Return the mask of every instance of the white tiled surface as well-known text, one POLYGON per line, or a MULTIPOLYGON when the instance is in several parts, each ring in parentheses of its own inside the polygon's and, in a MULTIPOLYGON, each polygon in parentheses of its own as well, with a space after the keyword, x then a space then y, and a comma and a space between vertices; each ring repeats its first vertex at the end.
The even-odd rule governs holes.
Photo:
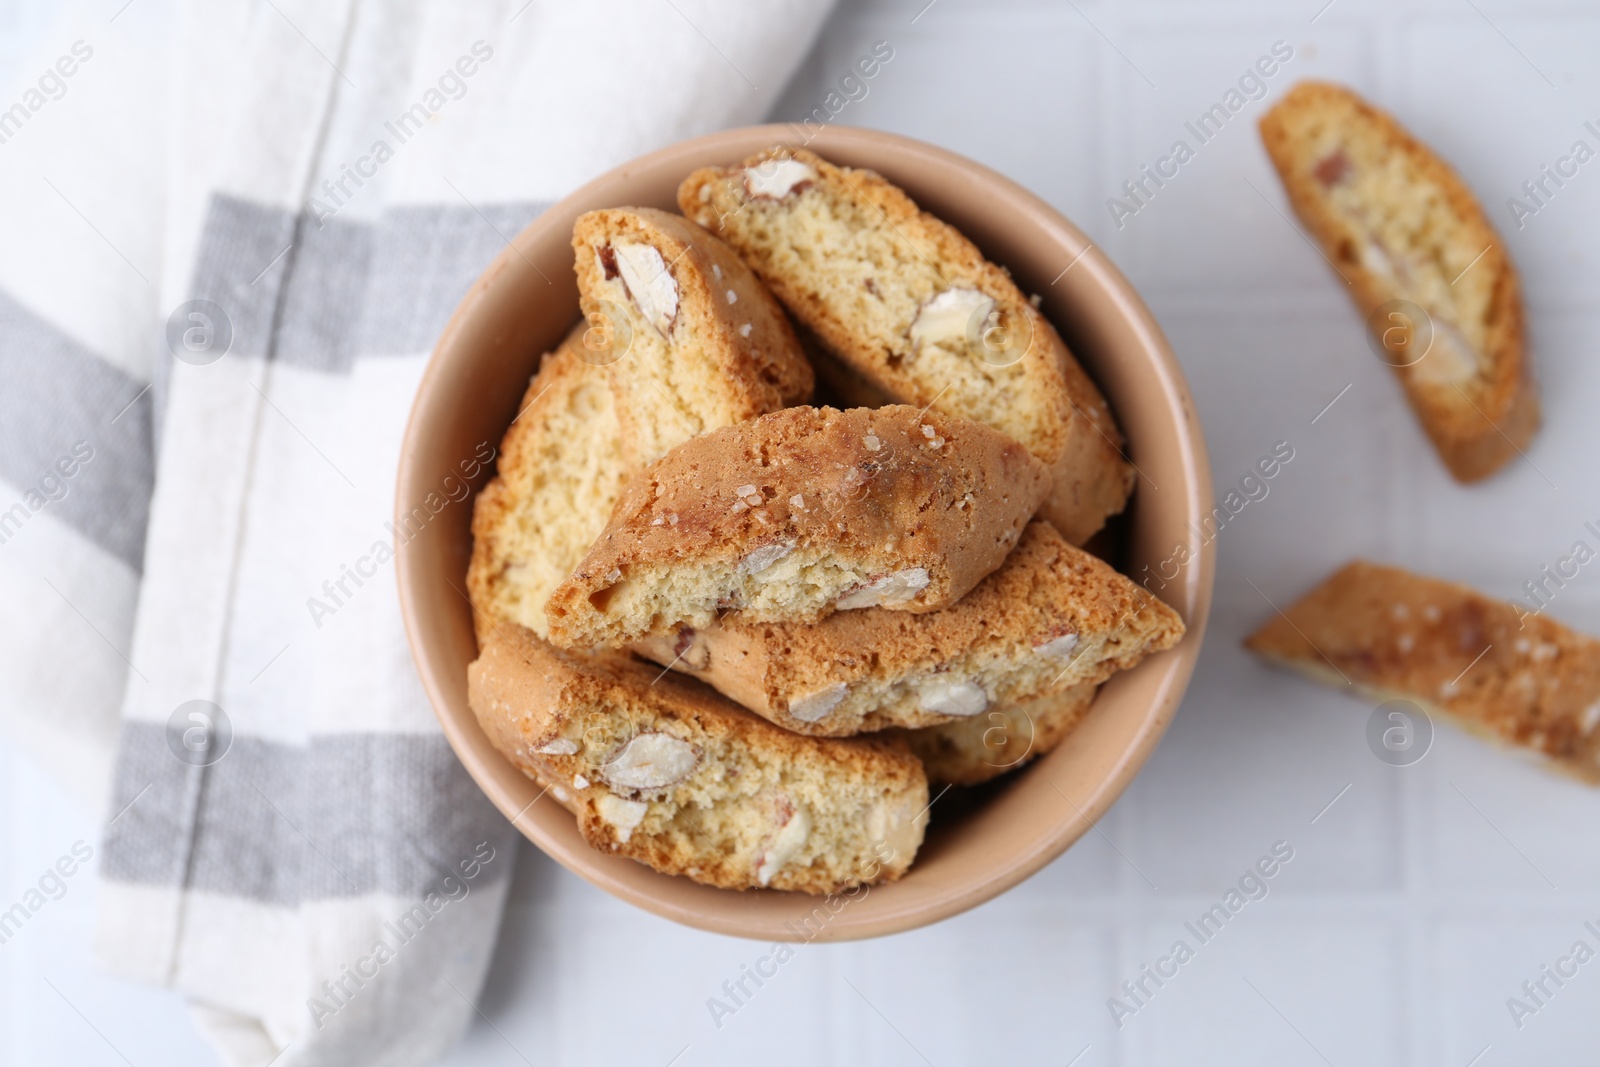
MULTIPOLYGON (((875 39, 892 42, 896 57, 838 121, 899 131, 965 152, 1030 186, 1082 225, 1144 291, 1190 375, 1221 487, 1282 439, 1297 453, 1261 500, 1220 535, 1216 604, 1205 656, 1182 712, 1148 767, 1098 829, 1042 874, 995 902, 934 928, 865 944, 803 947, 738 1015, 714 1027, 705 1001, 765 948, 679 928, 613 901, 526 848, 479 1023, 449 1064, 590 1063, 868 1064, 1417 1064, 1429 1067, 1593 1061, 1600 962, 1590 962, 1518 1031, 1505 1001, 1578 940, 1600 912, 1600 797, 1445 729, 1420 765, 1398 770, 1377 762, 1363 742, 1368 706, 1259 667, 1237 645, 1269 610, 1249 582, 1281 604, 1353 554, 1460 577, 1508 597, 1598 518, 1599 328, 1600 160, 1592 163, 1518 233, 1503 202, 1600 118, 1600 11, 1575 3, 1335 1, 1283 3, 1045 3, 876 0, 840 10, 777 117, 803 114, 875 39), (1342 79, 1379 98, 1458 165, 1503 226, 1524 279, 1548 422, 1525 462, 1474 490, 1453 485, 1430 456, 1387 371, 1367 354, 1356 317, 1321 261, 1279 215, 1285 204, 1252 129, 1265 104, 1252 102, 1119 232, 1103 203, 1280 38, 1296 49, 1270 92, 1306 75, 1342 79), (1105 1002, 1279 838, 1294 845, 1295 860, 1119 1031, 1105 1002), (1313 426, 1310 421, 1347 383, 1352 388, 1313 426)), ((211 1064, 172 997, 95 978, 85 950, 94 886, 83 877, 0 951, 0 1064, 211 1064)), ((9 902, 76 838, 94 839, 94 816, 77 811, 41 774, 0 750, 0 901, 9 902)), ((1587 573, 1560 595, 1555 615, 1600 633, 1600 572, 1587 573)), ((0 57, 31 19, 0 12, 0 57)))

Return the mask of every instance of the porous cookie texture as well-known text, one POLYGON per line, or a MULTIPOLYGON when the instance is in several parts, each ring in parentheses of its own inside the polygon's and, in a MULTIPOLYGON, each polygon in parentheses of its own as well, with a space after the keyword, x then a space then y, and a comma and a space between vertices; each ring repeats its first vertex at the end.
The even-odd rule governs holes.
POLYGON ((1016 704, 999 705, 975 717, 955 720, 941 725, 904 731, 912 750, 923 763, 931 785, 972 785, 987 781, 1020 767, 1059 746, 1083 718, 1096 696, 1097 687, 1085 682, 1053 694, 1016 704))
POLYGON ((693 436, 809 399, 814 377, 785 316, 763 284, 723 241, 678 215, 649 208, 620 208, 590 212, 577 219, 572 237, 582 312, 609 350, 603 360, 614 392, 620 424, 631 461, 642 467, 693 436))
POLYGON ((507 627, 495 631, 468 672, 469 703, 495 748, 576 814, 581 834, 590 845, 708 885, 736 889, 763 887, 827 894, 862 884, 893 881, 906 872, 921 842, 927 818, 928 790, 924 771, 901 738, 821 739, 798 737, 749 714, 703 686, 658 671, 616 653, 591 656, 557 650, 523 628, 507 627))
POLYGON ((1540 407, 1525 346, 1520 285, 1504 245, 1471 192, 1455 171, 1387 114, 1340 85, 1302 81, 1260 120, 1262 138, 1295 209, 1349 288, 1436 450, 1456 479, 1469 483, 1492 474, 1525 448, 1540 424, 1540 407))
POLYGON ((980 723, 991 709, 1099 682, 1180 641, 1185 627, 1174 610, 1094 556, 1067 543, 1046 521, 1032 521, 1005 562, 961 599, 937 611, 917 614, 880 609, 836 613, 814 625, 729 619, 710 626, 647 639, 633 646, 638 653, 710 684, 744 706, 793 732, 841 737, 891 727, 920 727, 962 719, 980 723))
POLYGON ((880 607, 895 612, 926 612, 952 604, 1004 561, 1050 486, 1047 469, 1018 443, 985 425, 897 404, 877 410, 794 407, 696 437, 633 478, 596 544, 547 602, 550 639, 563 647, 617 646, 688 627, 703 628, 725 613, 750 621, 814 622, 836 611, 880 607))
POLYGON ((855 377, 894 400, 983 422, 1014 437, 1051 469, 1054 489, 1042 512, 1072 542, 1081 544, 1126 504, 1135 472, 1121 455, 1122 437, 1106 402, 1052 327, 1001 267, 991 264, 960 231, 918 208, 904 192, 872 171, 837 167, 807 150, 779 148, 752 156, 736 166, 696 170, 679 187, 679 202, 684 214, 722 236, 745 258, 794 317, 811 330, 843 367, 827 375, 853 387, 855 377))
POLYGON ((1600 642, 1554 621, 1458 584, 1360 560, 1346 565, 1247 639, 1245 646, 1269 660, 1335 686, 1352 687, 1373 700, 1406 699, 1476 734, 1549 757, 1555 767, 1600 785, 1600 642))
POLYGON ((474 546, 466 583, 480 628, 492 620, 509 620, 542 634, 546 631, 545 602, 581 559, 602 529, 621 491, 630 466, 623 451, 611 389, 603 371, 593 363, 599 350, 586 346, 587 327, 579 325, 555 351, 545 356, 501 445, 497 474, 475 500, 473 519, 474 546))

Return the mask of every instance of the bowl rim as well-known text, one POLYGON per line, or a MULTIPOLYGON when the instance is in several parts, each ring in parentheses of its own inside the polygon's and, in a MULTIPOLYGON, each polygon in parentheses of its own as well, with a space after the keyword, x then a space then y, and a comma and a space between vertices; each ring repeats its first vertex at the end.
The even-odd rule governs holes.
MULTIPOLYGON (((1179 644, 1118 677, 1160 671, 1161 676, 1134 737, 1086 799, 1045 834, 979 880, 928 899, 913 897, 899 907, 878 905, 868 917, 843 912, 818 935, 809 938, 738 907, 699 908, 651 891, 657 879, 683 880, 650 872, 655 879, 623 877, 605 867, 620 858, 554 837, 524 817, 531 805, 518 806, 502 778, 511 764, 490 748, 465 700, 464 685, 454 685, 428 651, 422 597, 424 547, 396 537, 395 553, 399 603, 411 657, 445 737, 471 777, 512 824, 545 853, 593 885, 647 911, 701 930, 769 941, 850 940, 905 931, 946 919, 1002 894, 1039 871, 1095 826, 1142 768, 1164 734, 1193 674, 1210 616, 1216 549, 1193 521, 1184 528, 1188 560, 1173 583, 1181 589, 1187 632, 1179 644)), ((850 158, 885 150, 905 161, 924 161, 973 189, 998 193, 1050 242, 1076 254, 1067 269, 1082 268, 1092 274, 1148 362, 1151 382, 1173 422, 1186 511, 1197 519, 1211 508, 1212 487, 1206 445, 1188 383, 1158 323, 1133 286, 1081 230, 1036 194, 987 166, 948 150, 904 136, 857 127, 827 127, 806 133, 805 145, 828 159, 832 150, 850 158)), ((593 208, 594 189, 670 166, 683 176, 712 158, 728 162, 777 144, 795 145, 796 126, 772 124, 729 129, 666 145, 595 177, 543 211, 501 249, 463 296, 427 359, 401 439, 395 499, 397 529, 423 462, 418 429, 432 416, 428 403, 454 365, 449 356, 498 281, 523 256, 518 244, 573 214, 574 207, 593 208)), ((481 477, 474 484, 469 507, 488 479, 481 477)), ((728 898, 774 890, 727 891, 728 898)))

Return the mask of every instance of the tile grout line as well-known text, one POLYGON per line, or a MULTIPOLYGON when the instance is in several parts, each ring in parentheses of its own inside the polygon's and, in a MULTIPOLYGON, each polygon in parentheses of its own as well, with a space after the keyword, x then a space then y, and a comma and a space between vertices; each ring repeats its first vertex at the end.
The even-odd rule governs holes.
MULTIPOLYGON (((1099 174, 1102 188, 1114 189, 1118 186, 1111 162, 1127 140, 1129 95, 1123 90, 1135 76, 1103 49, 1091 47, 1084 54, 1093 67, 1095 83, 1101 87, 1101 97, 1109 106, 1100 110, 1091 130, 1094 163, 1090 172, 1099 174)), ((1118 917, 1104 956, 1114 971, 1104 977, 1104 986, 1109 996, 1125 975, 1133 975, 1140 966, 1138 955, 1152 919, 1146 885, 1129 863, 1119 863, 1107 856, 1116 871, 1114 885, 1119 896, 1118 917)), ((1111 829, 1137 853, 1143 855, 1147 841, 1144 798, 1131 781, 1107 815, 1115 824, 1111 829)), ((1117 1031, 1117 1040, 1110 1047, 1111 1058, 1119 1067, 1143 1067, 1149 1060, 1145 1034, 1136 1026, 1117 1031)), ((1100 11, 1106 30, 1124 39, 1128 26, 1121 9, 1100 11)), ((1092 244, 1099 245, 1093 225, 1084 223, 1092 244)), ((1104 230, 1104 216, 1095 216, 1108 237, 1115 235, 1104 230)))
MULTIPOLYGON (((1405 923, 1402 966, 1404 1017, 1414 1021, 1405 1031, 1405 1060, 1414 1064, 1433 1061, 1441 1049, 1438 1014, 1429 993, 1436 968, 1432 950, 1438 913, 1424 889, 1432 854, 1427 847, 1433 838, 1435 806, 1431 802, 1435 763, 1403 770, 1422 770, 1424 774, 1408 774, 1401 785, 1402 828, 1397 844, 1401 849, 1401 894, 1407 915, 1418 917, 1421 921, 1405 923)), ((1375 77, 1389 99, 1414 111, 1404 72, 1407 65, 1406 54, 1416 20, 1407 13, 1392 9, 1369 16, 1380 32, 1369 36, 1378 54, 1372 57, 1375 77)), ((1389 512, 1400 520, 1393 532, 1396 541, 1415 548, 1422 535, 1421 525, 1407 507, 1395 505, 1389 512)), ((1398 464, 1392 466, 1391 503, 1402 504, 1402 497, 1418 500, 1412 480, 1398 464)), ((1394 558, 1411 558, 1408 553, 1394 558)))

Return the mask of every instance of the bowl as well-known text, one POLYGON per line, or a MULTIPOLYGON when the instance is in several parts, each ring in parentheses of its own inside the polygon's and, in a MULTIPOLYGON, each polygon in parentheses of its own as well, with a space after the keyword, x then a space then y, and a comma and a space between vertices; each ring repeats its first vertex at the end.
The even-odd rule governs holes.
MULTIPOLYGON (((1167 727, 1193 672, 1209 609, 1215 550, 1198 533, 1212 503, 1208 458, 1187 385, 1157 323, 1128 282, 1084 234, 1039 198, 987 167, 925 143, 870 130, 832 127, 818 131, 806 146, 840 165, 871 168, 905 189, 919 205, 956 226, 1031 293, 1106 395, 1126 436, 1139 481, 1127 513, 1112 529, 1112 558, 1180 612, 1189 630, 1180 644, 1107 681, 1084 721, 1060 747, 979 794, 980 803, 936 803, 927 839, 906 877, 829 901, 794 892, 715 889, 592 849, 580 838, 575 819, 491 747, 467 705, 466 671, 477 652, 465 580, 471 545, 471 502, 449 503, 396 550, 400 603, 414 659, 444 732, 469 774, 522 833, 565 867, 618 897, 667 918, 709 931, 767 940, 847 940, 902 931, 958 914, 1014 886, 1060 855, 1104 814, 1145 762, 1167 727)), ((663 148, 594 179, 537 217, 488 265, 449 320, 422 378, 401 447, 395 523, 475 469, 472 458, 498 446, 541 355, 555 346, 579 317, 570 234, 576 217, 592 209, 628 205, 674 209, 679 181, 699 166, 731 163, 774 144, 794 143, 795 128, 775 125, 725 131, 663 148)), ((470 479, 474 494, 491 475, 486 468, 470 479)))

